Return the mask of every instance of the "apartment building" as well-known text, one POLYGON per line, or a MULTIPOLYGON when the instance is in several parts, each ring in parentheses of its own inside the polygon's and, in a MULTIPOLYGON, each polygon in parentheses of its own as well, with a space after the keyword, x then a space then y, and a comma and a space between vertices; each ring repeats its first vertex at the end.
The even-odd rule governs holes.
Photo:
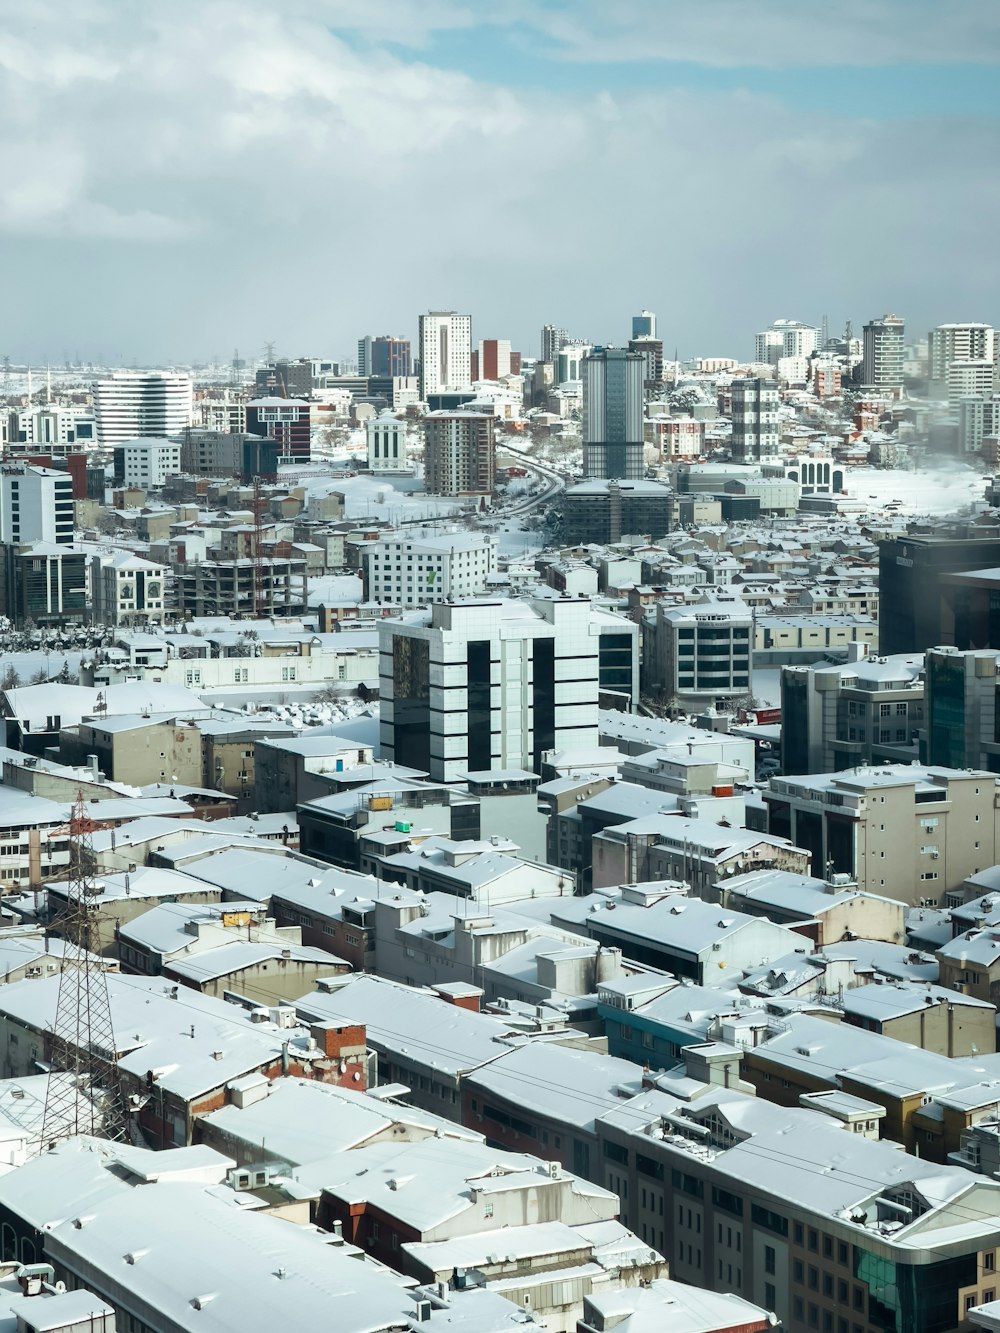
POLYGON ((926 767, 910 764, 858 769, 821 775, 772 778, 764 795, 770 834, 791 839, 810 853, 813 875, 847 874, 861 890, 912 904, 935 903, 971 875, 997 862, 997 779, 989 772, 926 767))
POLYGON ((487 591, 488 581, 497 569, 497 541, 495 537, 474 532, 455 532, 416 538, 390 535, 363 548, 366 600, 408 608, 481 595, 487 591))

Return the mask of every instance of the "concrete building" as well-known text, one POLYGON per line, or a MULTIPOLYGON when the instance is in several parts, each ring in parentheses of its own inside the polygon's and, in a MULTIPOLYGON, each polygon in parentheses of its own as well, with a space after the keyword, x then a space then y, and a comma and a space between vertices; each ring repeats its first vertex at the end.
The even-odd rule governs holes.
POLYGON ((900 390, 903 382, 904 344, 905 320, 893 314, 888 314, 879 319, 874 319, 863 326, 863 359, 862 378, 864 386, 886 390, 900 390))
POLYGON ((93 387, 98 444, 110 446, 143 437, 163 438, 176 435, 191 424, 193 395, 191 379, 189 375, 154 371, 144 372, 120 370, 112 373, 110 377, 97 381, 93 387))
POLYGON ((754 362, 760 364, 776 365, 781 358, 807 358, 816 350, 819 334, 816 328, 796 320, 777 319, 769 328, 758 333, 755 338, 754 362))
POLYGON ((389 537, 370 544, 364 549, 365 595, 367 600, 406 608, 483 595, 497 567, 497 541, 496 537, 470 532, 457 532, 419 538, 389 537))
POLYGON ((424 418, 425 440, 425 486, 429 494, 449 496, 490 496, 495 486, 495 420, 491 415, 467 410, 449 411, 429 412, 424 418))
POLYGON ((309 401, 299 398, 267 396, 251 399, 246 405, 246 429, 249 434, 273 441, 278 445, 279 458, 295 461, 309 461, 311 454, 311 410, 309 401))
POLYGON ((116 626, 139 624, 149 625, 162 624, 165 614, 166 568, 126 551, 93 556, 91 563, 93 607, 93 618, 96 623, 116 626))
POLYGON ((402 472, 407 470, 406 449, 406 425, 387 408, 376 417, 369 419, 366 424, 368 468, 374 472, 402 472))
POLYGON ((452 311, 433 311, 419 316, 418 333, 420 364, 420 395, 425 402, 430 395, 465 389, 471 384, 471 317, 452 311))
POLYGON ((813 875, 848 874, 861 890, 916 905, 924 901, 932 905, 973 874, 997 862, 996 780, 992 773, 925 768, 915 765, 888 766, 806 777, 772 777, 764 797, 770 834, 791 839, 811 853, 813 875))
POLYGON ((930 331, 928 338, 928 378, 932 393, 953 399, 952 382, 949 372, 954 363, 995 365, 997 351, 995 330, 990 325, 980 322, 943 324, 930 331))
POLYGON ((601 632, 588 601, 569 599, 534 603, 490 599, 433 606, 431 614, 380 626, 382 664, 380 674, 382 757, 429 773, 434 780, 454 781, 467 771, 517 768, 539 772, 543 755, 549 750, 596 749, 601 632))
POLYGON ((707 591, 701 601, 684 607, 657 603, 654 616, 643 621, 643 665, 645 688, 678 703, 704 704, 748 694, 751 683, 751 644, 754 622, 752 610, 736 598, 722 599, 707 591))
POLYGON ((589 478, 639 480, 644 475, 643 440, 644 357, 623 348, 593 349, 583 362, 583 406, 582 433, 585 476, 589 478))
POLYGON ((304 559, 266 557, 257 565, 252 559, 236 559, 227 562, 202 561, 194 565, 178 566, 173 572, 171 588, 174 613, 183 618, 210 616, 226 616, 254 619, 264 616, 303 615, 308 605, 306 564, 304 559))
POLYGON ((737 378, 732 381, 732 426, 731 451, 734 462, 747 463, 775 457, 779 451, 778 412, 780 397, 777 386, 769 381, 758 378, 737 378))
MULTIPOLYGON (((924 654, 900 655, 886 658, 872 657, 860 651, 865 645, 851 645, 845 665, 814 664, 786 666, 781 669, 781 765, 786 774, 826 773, 864 764, 918 759, 917 738, 925 720, 924 654)), ((940 758, 930 762, 957 767, 940 758)))
POLYGON ((563 541, 576 544, 614 544, 627 534, 641 534, 655 541, 671 530, 671 493, 668 487, 652 481, 589 480, 566 489, 554 504, 559 516, 559 534, 563 541))
POLYGON ((114 475, 116 485, 137 488, 145 491, 162 488, 168 477, 181 473, 181 439, 148 438, 128 440, 114 446, 114 475))
POLYGON ((69 545, 73 541, 74 527, 73 483, 69 473, 22 463, 6 463, 0 470, 0 543, 16 546, 42 542, 52 545, 69 545))

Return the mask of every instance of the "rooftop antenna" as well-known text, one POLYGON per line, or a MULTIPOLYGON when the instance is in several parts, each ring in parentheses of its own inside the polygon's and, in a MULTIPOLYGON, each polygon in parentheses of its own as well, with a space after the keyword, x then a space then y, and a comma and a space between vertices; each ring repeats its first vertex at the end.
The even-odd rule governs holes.
POLYGON ((82 792, 78 792, 69 824, 70 862, 66 905, 58 924, 62 935, 64 951, 49 1059, 50 1068, 41 1138, 42 1150, 82 1133, 114 1141, 128 1138, 128 1122, 119 1074, 107 979, 99 952, 100 944, 94 900, 101 891, 95 880, 95 857, 92 843, 93 821, 87 817, 82 792))
POLYGON ((825 350, 826 348, 829 337, 829 328, 828 317, 825 313, 822 317, 821 350, 825 350))

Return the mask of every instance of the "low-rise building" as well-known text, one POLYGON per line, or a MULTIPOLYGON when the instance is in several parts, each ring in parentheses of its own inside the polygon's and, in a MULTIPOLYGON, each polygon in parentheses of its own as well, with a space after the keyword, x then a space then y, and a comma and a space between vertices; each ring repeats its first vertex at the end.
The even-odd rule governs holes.
POLYGON ((374 602, 404 607, 422 606, 462 598, 479 596, 486 592, 497 567, 497 541, 495 537, 472 532, 456 532, 421 537, 389 536, 369 544, 364 548, 365 598, 374 602))

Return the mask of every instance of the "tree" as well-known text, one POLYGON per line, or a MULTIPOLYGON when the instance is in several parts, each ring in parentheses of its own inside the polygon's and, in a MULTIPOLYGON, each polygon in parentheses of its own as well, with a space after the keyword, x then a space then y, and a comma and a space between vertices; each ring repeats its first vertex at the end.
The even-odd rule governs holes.
POLYGON ((48 674, 44 667, 40 667, 32 676, 30 682, 32 684, 37 684, 46 683, 50 680, 48 674))
POLYGON ((61 669, 54 679, 58 683, 70 684, 75 682, 67 659, 64 659, 61 669))
POLYGON ((17 671, 12 664, 7 668, 0 682, 0 687, 4 690, 10 690, 18 688, 21 683, 21 679, 17 671))

